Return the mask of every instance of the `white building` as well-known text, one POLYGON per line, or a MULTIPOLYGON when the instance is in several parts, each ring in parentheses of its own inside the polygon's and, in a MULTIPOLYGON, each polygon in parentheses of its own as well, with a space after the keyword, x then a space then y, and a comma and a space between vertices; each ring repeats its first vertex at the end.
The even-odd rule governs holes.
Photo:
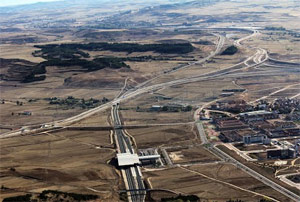
POLYGON ((119 153, 118 155, 117 153, 118 165, 121 166, 131 166, 136 164, 140 164, 140 162, 139 158, 137 154, 125 153, 119 153))
POLYGON ((271 141, 270 140, 266 135, 261 134, 257 134, 253 135, 253 134, 251 135, 247 135, 243 136, 243 143, 246 144, 251 144, 255 143, 262 144, 270 144, 271 141))

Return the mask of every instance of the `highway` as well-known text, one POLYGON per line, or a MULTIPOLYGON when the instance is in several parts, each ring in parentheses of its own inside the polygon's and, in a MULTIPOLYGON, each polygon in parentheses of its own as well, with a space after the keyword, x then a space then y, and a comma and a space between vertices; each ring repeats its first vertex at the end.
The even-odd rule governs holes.
MULTIPOLYGON (((218 70, 207 73, 202 73, 193 77, 174 80, 173 81, 146 86, 149 82, 159 77, 160 75, 140 84, 124 93, 123 95, 119 95, 112 101, 95 108, 89 110, 74 116, 66 119, 48 123, 44 123, 48 125, 50 129, 56 126, 65 126, 88 117, 96 113, 110 108, 112 104, 121 102, 121 101, 129 99, 141 94, 162 88, 174 85, 183 84, 193 82, 202 81, 202 80, 214 78, 242 69, 244 62, 252 59, 257 53, 255 55, 248 57, 245 61, 221 70, 218 70)), ((219 37, 218 43, 216 48, 214 52, 213 52, 207 57, 195 62, 182 67, 179 69, 185 68, 189 67, 195 64, 199 64, 205 62, 209 59, 218 54, 222 47, 223 47, 225 38, 219 35, 215 35, 219 37)), ((0 138, 4 138, 22 134, 21 130, 17 130, 15 131, 9 132, 0 136, 0 138)), ((251 67, 262 64, 268 59, 267 55, 264 60, 249 66, 251 67)), ((180 70, 176 69, 169 72, 161 74, 161 75, 169 73, 180 70)), ((257 34, 252 34, 248 36, 254 36, 257 34)), ((243 40, 244 40, 249 37, 244 37, 243 40)))
MULTIPOLYGON (((146 193, 144 184, 141 171, 140 172, 140 168, 137 164, 136 166, 130 166, 122 168, 122 171, 125 184, 129 194, 128 199, 133 202, 141 202, 145 200, 145 197, 146 193)), ((118 153, 129 153, 134 154, 134 151, 131 144, 130 139, 126 136, 124 132, 121 128, 122 122, 121 124, 120 118, 118 113, 118 109, 119 105, 117 104, 118 105, 113 105, 112 110, 112 118, 114 123, 116 144, 117 146, 118 153)))
MULTIPOLYGON (((221 70, 217 70, 212 72, 196 75, 192 77, 179 79, 162 83, 146 86, 149 81, 146 82, 126 92, 112 101, 98 107, 82 113, 73 117, 63 120, 55 122, 55 125, 64 126, 87 117, 102 110, 110 108, 113 103, 112 116, 114 120, 116 140, 119 153, 134 153, 129 138, 126 136, 121 128, 121 122, 118 113, 118 107, 116 103, 120 103, 120 102, 151 91, 175 85, 201 81, 209 79, 239 77, 259 76, 266 75, 264 76, 289 74, 291 73, 283 70, 248 72, 236 72, 247 68, 256 67, 262 64, 268 60, 268 55, 266 51, 262 49, 258 49, 256 53, 240 63, 221 70), (249 65, 250 60, 252 60, 253 65, 249 65)), ((250 175, 288 197, 296 201, 300 201, 300 197, 283 187, 279 185, 246 166, 219 149, 214 145, 212 145, 207 148, 223 159, 229 161, 246 172, 250 175)), ((125 175, 125 183, 130 193, 130 201, 144 201, 145 189, 140 170, 138 166, 126 168, 123 169, 125 175)), ((215 55, 223 45, 222 38, 220 38, 216 51, 205 59, 197 62, 200 63, 204 62, 215 55)), ((199 122, 197 126, 203 144, 204 143, 208 143, 208 141, 199 122)), ((241 46, 240 42, 258 34, 255 30, 253 34, 238 40, 234 43, 238 46, 241 46)), ((21 134, 21 131, 16 131, 0 137, 0 138, 21 134)), ((198 63, 195 62, 182 67, 180 69, 185 68, 198 63)), ((170 72, 178 71, 179 69, 176 69, 170 72)))

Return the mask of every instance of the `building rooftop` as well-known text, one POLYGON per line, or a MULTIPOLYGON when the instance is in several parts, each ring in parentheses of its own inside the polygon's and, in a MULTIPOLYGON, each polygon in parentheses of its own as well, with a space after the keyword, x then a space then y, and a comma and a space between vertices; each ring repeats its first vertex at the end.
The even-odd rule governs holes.
POLYGON ((137 154, 125 153, 119 153, 118 155, 117 153, 118 165, 121 166, 127 166, 131 165, 140 164, 140 162, 139 158, 137 154))
POLYGON ((260 110, 258 111, 246 112, 238 114, 241 116, 252 116, 259 115, 272 114, 272 112, 264 110, 260 110))

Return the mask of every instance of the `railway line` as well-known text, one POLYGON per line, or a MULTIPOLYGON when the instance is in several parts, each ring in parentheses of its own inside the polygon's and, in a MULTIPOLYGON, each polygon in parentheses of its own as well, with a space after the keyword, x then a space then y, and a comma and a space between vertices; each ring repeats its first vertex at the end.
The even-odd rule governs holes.
MULTIPOLYGON (((127 185, 129 191, 127 192, 129 193, 128 197, 129 201, 136 202, 142 202, 145 200, 145 196, 146 194, 144 182, 141 173, 140 168, 137 164, 132 166, 128 166, 123 168, 121 168, 125 174, 124 176, 123 174, 124 182, 128 184, 127 185)), ((123 130, 120 126, 122 125, 118 112, 118 109, 119 105, 117 104, 118 105, 113 105, 112 110, 112 116, 114 124, 115 130, 115 136, 118 153, 129 153, 134 154, 134 150, 129 139, 126 135, 123 130)))

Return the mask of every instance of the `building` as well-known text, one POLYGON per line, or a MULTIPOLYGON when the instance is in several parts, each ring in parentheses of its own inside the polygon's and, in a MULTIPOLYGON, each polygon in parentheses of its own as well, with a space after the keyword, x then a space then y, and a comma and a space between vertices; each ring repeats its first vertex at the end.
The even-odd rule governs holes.
POLYGON ((250 129, 245 129, 241 130, 237 130, 225 131, 220 132, 219 139, 224 142, 242 142, 244 136, 248 137, 249 136, 254 136, 255 134, 255 132, 250 129))
POLYGON ((161 106, 159 105, 152 105, 150 109, 150 111, 156 111, 157 112, 161 110, 161 106))
POLYGON ((138 156, 138 154, 124 153, 120 153, 118 154, 117 155, 118 165, 121 166, 129 166, 140 165, 142 161, 143 162, 154 162, 160 158, 160 156, 159 154, 155 154, 149 155, 138 156))
POLYGON ((243 100, 226 100, 222 101, 218 101, 216 104, 216 105, 211 106, 212 109, 216 109, 224 111, 226 111, 234 113, 239 113, 247 111, 249 111, 253 110, 253 106, 252 106, 248 104, 243 100))
POLYGON ((271 150, 267 151, 267 158, 270 159, 284 159, 295 158, 296 156, 296 150, 292 148, 287 148, 289 149, 285 149, 271 150))
POLYGON ((25 111, 21 113, 18 113, 18 115, 20 115, 31 116, 32 114, 33 113, 29 111, 25 111))
POLYGON ((268 129, 270 130, 265 130, 265 134, 270 138, 274 138, 285 137, 287 136, 283 129, 268 129))
POLYGON ((280 121, 275 121, 274 123, 275 127, 284 129, 287 128, 295 128, 297 127, 296 124, 291 121, 282 121, 278 122, 280 121))
POLYGON ((224 89, 221 91, 226 92, 243 92, 247 89, 224 89))
POLYGON ((133 165, 140 164, 140 162, 139 158, 137 154, 125 153, 120 153, 118 154, 117 155, 118 165, 121 166, 131 166, 133 165))
POLYGON ((266 135, 262 134, 253 134, 251 135, 252 134, 243 136, 243 143, 246 144, 254 144, 252 143, 261 144, 270 144, 271 141, 270 140, 266 135))
POLYGON ((167 104, 162 107, 162 111, 174 112, 178 112, 184 110, 185 107, 187 107, 181 104, 173 103, 169 103, 167 104))
POLYGON ((219 95, 223 97, 228 97, 234 95, 234 92, 224 92, 219 95))
POLYGON ((237 130, 242 129, 249 128, 249 126, 239 120, 238 120, 234 118, 223 118, 225 119, 216 120, 216 128, 221 131, 232 130, 237 130))
POLYGON ((240 113, 239 115, 241 120, 248 123, 248 122, 253 121, 260 121, 264 120, 273 119, 279 118, 278 114, 277 114, 273 112, 262 110, 258 110, 260 111, 255 111, 240 113))
POLYGON ((263 132, 266 130, 275 129, 275 126, 267 121, 263 120, 260 120, 256 121, 251 121, 247 123, 251 126, 250 127, 256 130, 259 130, 263 132))
POLYGON ((287 136, 300 136, 300 128, 287 128, 289 129, 285 129, 284 132, 285 132, 287 136))

